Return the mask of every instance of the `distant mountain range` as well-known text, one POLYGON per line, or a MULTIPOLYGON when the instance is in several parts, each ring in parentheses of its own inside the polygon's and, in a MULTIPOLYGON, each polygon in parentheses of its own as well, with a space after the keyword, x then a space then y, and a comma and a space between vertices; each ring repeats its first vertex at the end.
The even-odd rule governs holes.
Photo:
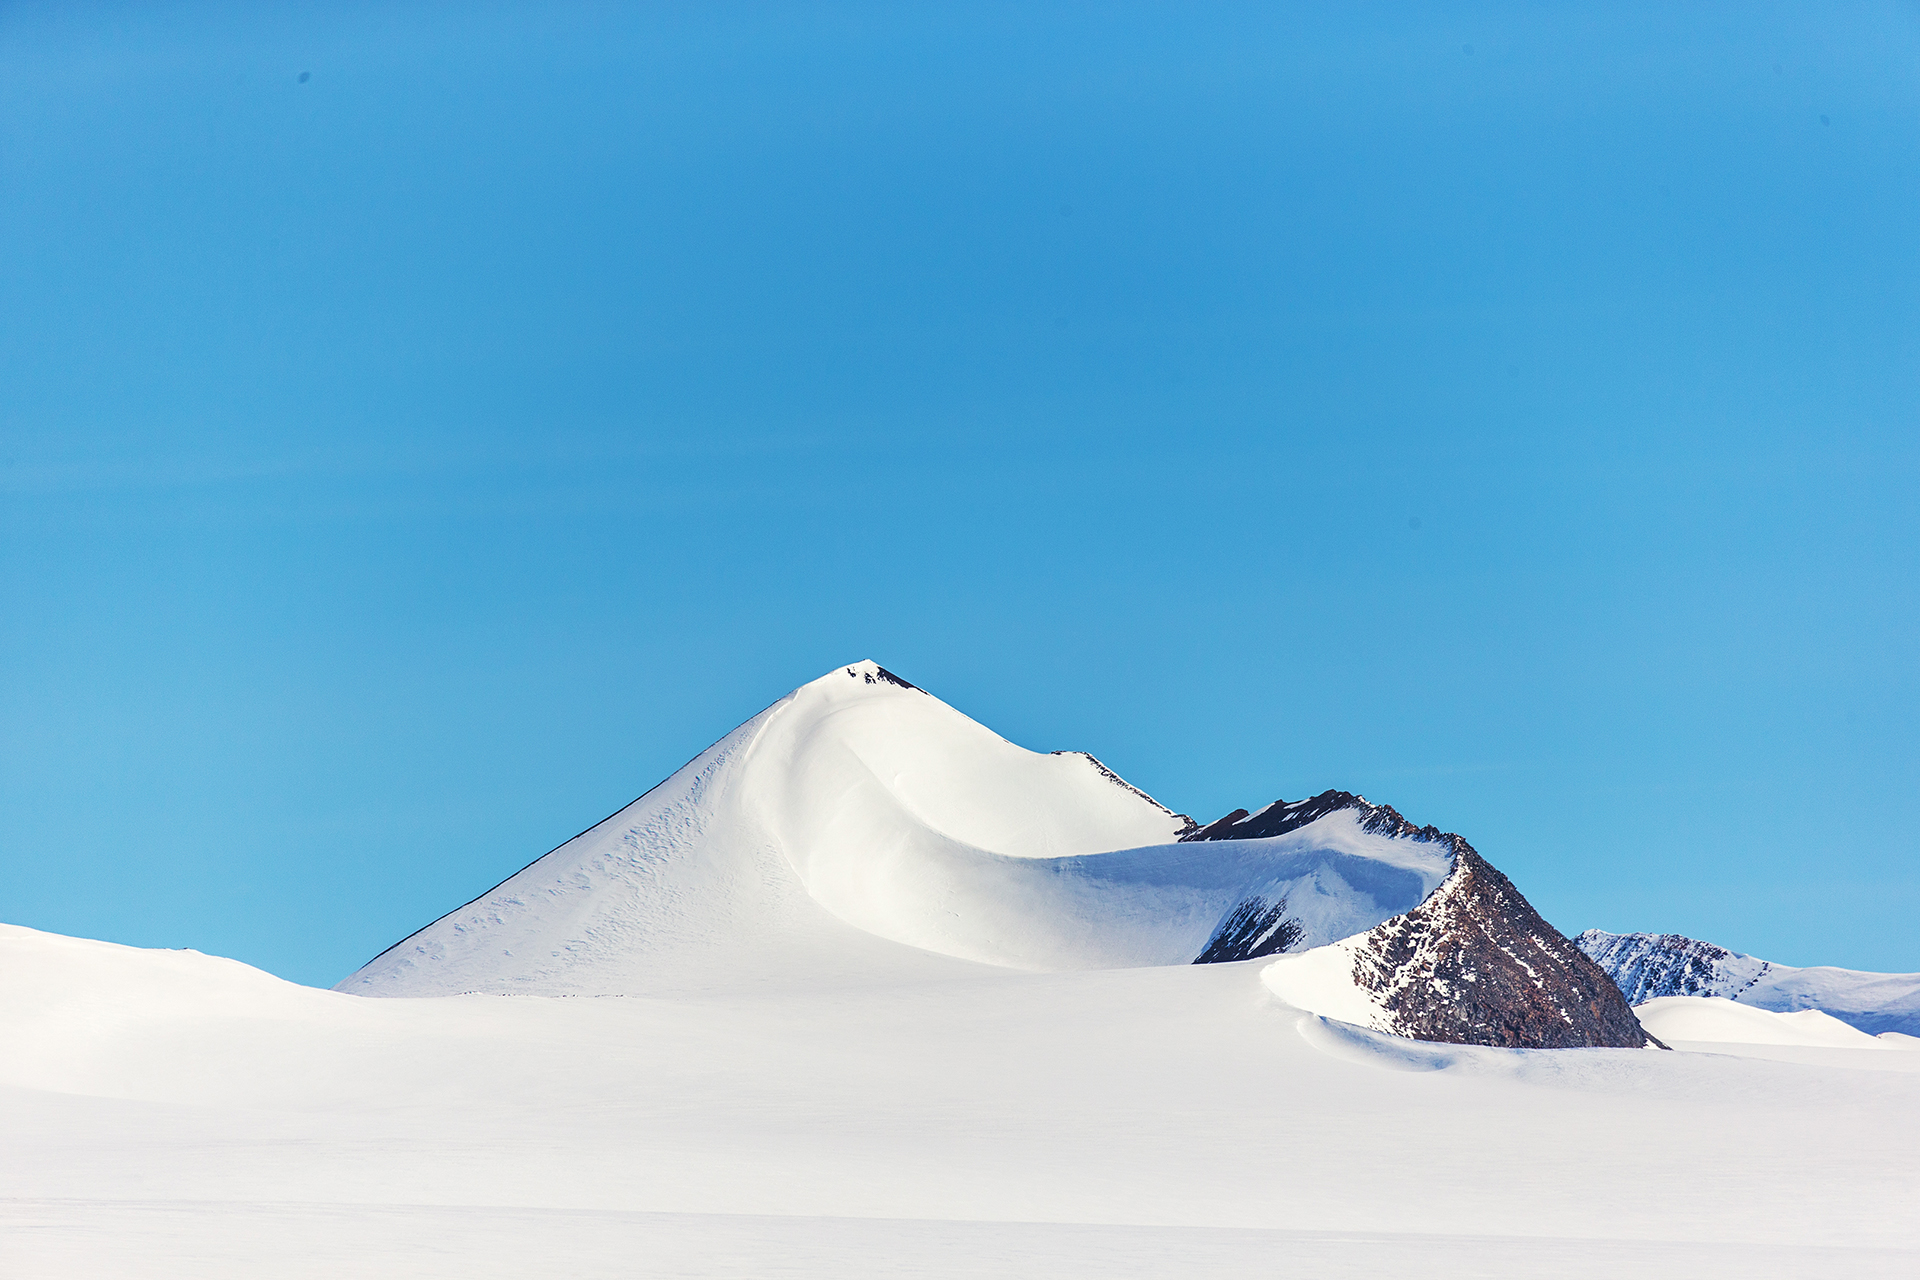
POLYGON ((1823 966, 1801 968, 1777 964, 1682 935, 1637 933, 1619 934, 1587 929, 1573 941, 1611 977, 1632 1005, 1668 996, 1719 997, 1778 1013, 1817 1009, 1872 1035, 1890 1031, 1920 1036, 1920 974, 1881 974, 1823 966))
POLYGON ((625 994, 836 975, 923 971, 937 959, 1042 971, 1268 960, 1285 968, 1312 954, 1315 978, 1287 996, 1303 1008, 1415 1039, 1515 1047, 1642 1046, 1650 1042, 1619 992, 1590 958, 1540 917, 1516 888, 1461 839, 1339 790, 1202 825, 1165 807, 1084 752, 1035 753, 1016 746, 875 663, 842 667, 784 697, 628 806, 372 960, 338 987, 356 994, 406 996, 462 993, 625 994))

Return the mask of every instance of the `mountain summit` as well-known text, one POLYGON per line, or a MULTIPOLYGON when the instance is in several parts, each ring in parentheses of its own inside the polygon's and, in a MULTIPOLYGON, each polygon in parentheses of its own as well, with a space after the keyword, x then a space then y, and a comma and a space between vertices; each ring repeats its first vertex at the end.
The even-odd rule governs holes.
POLYGON ((1360 939, 1344 980, 1393 992, 1365 1021, 1376 1029, 1451 1042, 1520 1045, 1642 1045, 1646 1039, 1616 989, 1463 841, 1342 791, 1231 815, 1204 827, 1168 809, 1084 752, 1035 753, 1015 745, 870 660, 835 670, 780 699, 635 801, 472 901, 390 948, 340 984, 343 992, 398 996, 464 993, 633 994, 716 986, 801 984, 816 976, 964 972, 979 964, 1037 970, 1139 967, 1289 957, 1360 939))

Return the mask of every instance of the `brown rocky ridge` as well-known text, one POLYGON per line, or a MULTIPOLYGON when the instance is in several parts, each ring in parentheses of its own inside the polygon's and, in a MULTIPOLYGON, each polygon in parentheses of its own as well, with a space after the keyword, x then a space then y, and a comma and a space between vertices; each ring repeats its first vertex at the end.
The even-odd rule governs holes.
MULTIPOLYGON (((1539 914, 1511 882, 1457 835, 1414 825, 1388 806, 1374 805, 1351 793, 1330 791, 1309 800, 1271 806, 1252 816, 1241 809, 1186 836, 1186 840, 1254 839, 1284 834, 1340 811, 1354 810, 1363 829, 1383 836, 1449 844, 1454 870, 1420 905, 1338 945, 1353 950, 1353 981, 1381 1005, 1383 1030, 1418 1040, 1515 1048, 1640 1047, 1660 1044, 1645 1032, 1619 988, 1597 964, 1539 914)), ((1195 962, 1208 963, 1284 953, 1298 933, 1284 917, 1285 904, 1251 900, 1230 916, 1195 962)))

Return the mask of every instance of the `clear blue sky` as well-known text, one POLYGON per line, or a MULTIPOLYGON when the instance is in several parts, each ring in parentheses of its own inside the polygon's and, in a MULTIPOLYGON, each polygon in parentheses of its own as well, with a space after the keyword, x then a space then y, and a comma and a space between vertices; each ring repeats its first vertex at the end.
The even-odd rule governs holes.
POLYGON ((1909 4, 1712 5, 644 5, 10 5, 0 11, 0 718, 0 920, 144 945, 193 946, 322 985, 626 802, 763 705, 836 664, 871 656, 1027 747, 1089 749, 1169 805, 1200 817, 1342 786, 1469 837, 1561 928, 1679 930, 1787 963, 1920 970, 1920 684, 1920 10, 1909 4))

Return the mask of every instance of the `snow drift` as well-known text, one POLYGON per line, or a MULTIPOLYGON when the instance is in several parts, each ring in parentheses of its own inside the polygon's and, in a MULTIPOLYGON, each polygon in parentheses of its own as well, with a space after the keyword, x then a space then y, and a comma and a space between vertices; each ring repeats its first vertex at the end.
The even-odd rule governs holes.
POLYGON ((1635 1012, 1647 1029, 1668 1043, 1723 1043, 1879 1050, 1900 1047, 1893 1043, 1876 1038, 1814 1008, 1786 1014, 1744 1005, 1720 997, 1662 996, 1635 1007, 1635 1012))

